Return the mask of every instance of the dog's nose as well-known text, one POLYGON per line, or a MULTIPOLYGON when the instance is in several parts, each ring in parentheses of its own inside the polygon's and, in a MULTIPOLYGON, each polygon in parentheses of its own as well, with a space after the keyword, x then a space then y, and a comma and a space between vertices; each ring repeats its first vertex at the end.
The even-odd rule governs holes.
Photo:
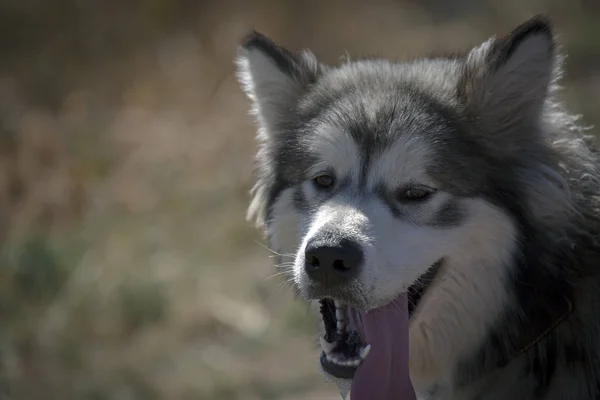
POLYGON ((308 242, 305 251, 305 270, 308 276, 312 279, 328 286, 333 286, 344 283, 356 276, 363 261, 363 254, 359 245, 351 240, 343 239, 333 242, 329 240, 324 241, 317 238, 308 242))

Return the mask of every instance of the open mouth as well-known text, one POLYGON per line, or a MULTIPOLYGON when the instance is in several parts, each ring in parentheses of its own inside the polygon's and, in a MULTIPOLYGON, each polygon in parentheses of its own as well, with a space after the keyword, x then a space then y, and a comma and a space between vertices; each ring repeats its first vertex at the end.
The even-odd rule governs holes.
POLYGON ((372 375, 378 379, 386 375, 398 375, 394 369, 408 368, 408 319, 412 316, 427 288, 436 276, 441 264, 441 259, 431 267, 406 293, 386 306, 368 312, 350 307, 330 298, 320 299, 320 311, 323 321, 325 333, 320 339, 322 350, 320 361, 323 370, 328 374, 337 378, 353 379, 358 370, 365 371, 363 375, 372 375))
POLYGON ((370 350, 371 346, 363 343, 356 328, 351 326, 348 311, 348 307, 336 301, 329 299, 322 299, 320 310, 325 328, 325 334, 320 339, 322 350, 320 360, 321 364, 326 372, 336 377, 349 379, 353 377, 356 369, 367 356, 370 350))

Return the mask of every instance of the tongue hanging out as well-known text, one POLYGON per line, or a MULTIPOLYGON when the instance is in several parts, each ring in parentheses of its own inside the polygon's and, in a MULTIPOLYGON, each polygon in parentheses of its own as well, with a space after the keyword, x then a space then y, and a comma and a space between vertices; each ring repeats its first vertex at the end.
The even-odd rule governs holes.
MULTIPOLYGON (((368 311, 350 308, 336 301, 325 299, 321 300, 321 312, 323 319, 325 334, 321 339, 322 352, 321 363, 323 370, 333 377, 352 380, 351 392, 351 400, 371 399, 376 400, 414 400, 416 397, 410 381, 408 365, 409 354, 408 331, 409 316, 415 311, 428 286, 434 281, 443 262, 439 260, 407 290, 406 294, 399 296, 385 306, 368 311), (410 306, 407 304, 410 298, 410 306)), ((339 387, 343 395, 347 392, 347 387, 339 387)))
POLYGON ((408 365, 409 348, 408 343, 408 309, 406 297, 402 296, 383 307, 367 312, 360 310, 355 310, 351 313, 362 340, 371 345, 371 350, 369 355, 356 370, 351 389, 351 400, 376 399, 389 400, 393 399, 404 400, 414 400, 416 397, 410 381, 408 365))
POLYGON ((383 307, 366 312, 362 310, 349 308, 330 300, 321 300, 321 310, 326 334, 320 339, 323 350, 321 357, 321 365, 326 372, 338 378, 353 378, 351 389, 351 400, 377 399, 386 400, 412 400, 416 399, 409 377, 408 362, 408 309, 406 297, 403 295, 383 307))

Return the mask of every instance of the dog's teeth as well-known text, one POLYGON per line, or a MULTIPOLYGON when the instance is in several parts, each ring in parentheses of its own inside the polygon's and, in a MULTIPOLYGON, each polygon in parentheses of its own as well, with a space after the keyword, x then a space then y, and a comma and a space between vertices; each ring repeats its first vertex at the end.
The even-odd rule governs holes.
POLYGON ((331 354, 332 353, 327 353, 326 351, 325 357, 326 355, 326 359, 330 362, 333 362, 333 358, 331 354))
POLYGON ((340 308, 337 308, 336 311, 336 318, 338 321, 343 320, 344 320, 344 316, 340 308))
POLYGON ((360 358, 363 360, 367 357, 370 351, 371 347, 371 345, 369 344, 362 349, 360 353, 360 358))
POLYGON ((327 342, 324 337, 321 336, 319 339, 320 339, 320 343, 322 348, 325 352, 326 354, 331 352, 335 347, 336 346, 336 342, 335 341, 332 343, 327 342))
POLYGON ((341 303, 336 300, 334 300, 335 307, 337 308, 341 307, 341 303))
POLYGON ((340 332, 344 330, 345 326, 345 324, 341 321, 338 320, 337 323, 337 328, 338 332, 340 332))
POLYGON ((361 359, 355 359, 352 361, 352 365, 356 367, 359 365, 360 365, 361 361, 361 359))

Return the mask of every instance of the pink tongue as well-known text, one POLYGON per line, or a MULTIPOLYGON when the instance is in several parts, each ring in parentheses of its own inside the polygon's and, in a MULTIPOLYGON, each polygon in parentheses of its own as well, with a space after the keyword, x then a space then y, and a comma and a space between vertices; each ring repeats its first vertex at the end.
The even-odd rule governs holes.
POLYGON ((410 380, 408 365, 409 350, 408 345, 408 309, 406 296, 402 295, 387 305, 383 307, 367 312, 360 310, 351 310, 350 317, 351 323, 356 327, 364 343, 371 345, 370 353, 358 368, 354 376, 351 388, 351 400, 363 400, 367 399, 378 400, 415 400, 416 396, 410 380))

